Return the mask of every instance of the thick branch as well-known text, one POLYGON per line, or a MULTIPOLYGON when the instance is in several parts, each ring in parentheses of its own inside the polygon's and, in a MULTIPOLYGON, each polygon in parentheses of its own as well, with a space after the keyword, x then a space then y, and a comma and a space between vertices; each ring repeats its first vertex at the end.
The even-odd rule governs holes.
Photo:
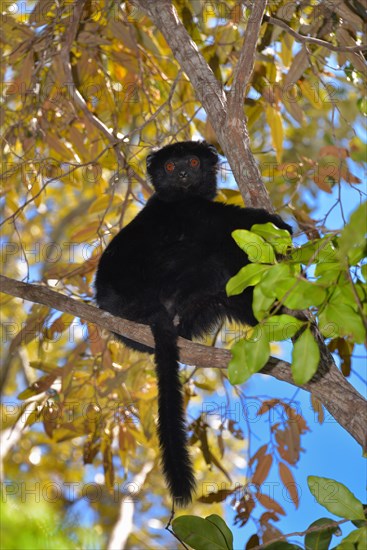
MULTIPOLYGON (((116 317, 93 306, 77 301, 43 286, 20 282, 0 275, 0 288, 1 292, 33 302, 45 305, 63 312, 71 314, 149 346, 154 346, 153 338, 149 327, 116 317)), ((367 412, 366 401, 344 377, 336 367, 333 362, 327 363, 327 357, 322 356, 321 371, 323 376, 318 376, 310 382, 301 387, 319 399, 339 424, 355 438, 357 442, 365 448, 365 427, 367 423, 367 412)), ((231 357, 230 351, 192 343, 179 337, 180 361, 200 367, 225 369, 231 357)), ((289 363, 271 357, 261 372, 296 386, 292 378, 289 363)))
POLYGON ((267 0, 258 0, 254 5, 249 19, 247 24, 239 59, 235 68, 232 87, 230 95, 230 99, 228 107, 228 118, 239 117, 239 107, 243 107, 244 96, 252 74, 254 66, 256 50, 256 46, 258 39, 261 26, 267 3, 267 0))
POLYGON ((243 176, 238 179, 239 188, 247 206, 261 206, 271 212, 273 208, 267 189, 263 184, 260 172, 251 150, 250 141, 244 110, 244 98, 246 90, 249 86, 254 66, 257 42, 267 3, 267 0, 261 0, 254 2, 246 28, 238 62, 235 68, 232 88, 229 94, 227 117, 223 137, 225 144, 229 144, 225 152, 230 155, 231 165, 245 168, 247 177, 243 176), (243 183, 245 183, 250 196, 250 202, 246 201, 245 191, 243 183))

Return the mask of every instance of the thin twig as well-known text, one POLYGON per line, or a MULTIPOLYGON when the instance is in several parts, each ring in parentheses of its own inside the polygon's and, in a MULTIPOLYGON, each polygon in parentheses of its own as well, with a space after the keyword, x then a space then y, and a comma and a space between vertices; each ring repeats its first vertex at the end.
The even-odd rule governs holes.
POLYGON ((355 46, 336 46, 324 40, 317 38, 303 35, 293 29, 283 21, 271 16, 265 15, 264 20, 272 24, 280 27, 287 31, 291 35, 298 41, 305 44, 314 44, 318 46, 325 47, 331 51, 340 52, 362 52, 367 50, 367 46, 366 44, 355 46))

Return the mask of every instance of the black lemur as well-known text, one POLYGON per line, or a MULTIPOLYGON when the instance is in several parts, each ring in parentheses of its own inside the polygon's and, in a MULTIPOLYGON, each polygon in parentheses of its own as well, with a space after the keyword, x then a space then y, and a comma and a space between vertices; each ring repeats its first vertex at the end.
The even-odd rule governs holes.
MULTIPOLYGON (((99 307, 115 315, 150 326, 155 340, 155 359, 158 382, 158 431, 164 474, 171 494, 178 505, 185 506, 191 501, 195 485, 195 480, 188 450, 181 382, 179 376, 179 355, 177 343, 178 335, 188 339, 202 336, 225 319, 252 325, 257 323, 252 310, 252 289, 247 289, 242 295, 227 297, 225 287, 228 280, 249 261, 230 235, 234 229, 250 229, 253 224, 272 222, 279 228, 290 230, 289 226, 278 216, 261 209, 244 208, 213 201, 217 188, 218 155, 215 148, 205 142, 184 141, 166 146, 147 157, 147 171, 155 192, 140 213, 111 240, 100 260, 96 277, 96 299, 99 307)), ((153 349, 125 338, 120 339, 135 350, 153 353, 153 349)))

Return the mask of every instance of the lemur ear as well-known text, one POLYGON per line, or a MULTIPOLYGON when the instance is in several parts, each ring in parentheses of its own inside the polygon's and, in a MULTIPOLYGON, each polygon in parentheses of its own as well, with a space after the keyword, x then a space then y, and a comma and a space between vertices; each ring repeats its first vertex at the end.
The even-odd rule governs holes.
POLYGON ((148 170, 151 165, 153 158, 153 157, 155 153, 151 153, 147 156, 146 161, 146 165, 148 170))
POLYGON ((218 155, 218 152, 214 145, 207 143, 206 144, 206 145, 209 151, 215 154, 216 155, 218 155))

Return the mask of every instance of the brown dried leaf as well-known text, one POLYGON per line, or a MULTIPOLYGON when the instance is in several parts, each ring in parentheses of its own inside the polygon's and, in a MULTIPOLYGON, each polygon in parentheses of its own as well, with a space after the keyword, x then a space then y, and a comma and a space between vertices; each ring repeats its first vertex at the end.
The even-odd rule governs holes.
POLYGON ((300 434, 301 435, 309 431, 306 421, 301 414, 298 414, 297 418, 295 419, 297 423, 299 432, 300 434))
POLYGON ((263 494, 259 492, 256 496, 261 505, 270 510, 282 515, 285 515, 285 512, 281 505, 267 495, 263 494))
POLYGON ((316 414, 319 424, 323 424, 324 420, 324 410, 321 401, 311 394, 311 404, 312 408, 316 414))
POLYGON ((267 477, 271 468, 273 460, 272 455, 268 454, 260 458, 257 465, 255 472, 252 478, 252 483, 256 484, 257 486, 261 486, 267 477))
POLYGON ((290 436, 285 438, 287 442, 291 460, 291 464, 295 464, 299 460, 300 450, 300 435, 298 425, 296 421, 289 421, 289 430, 285 432, 290 436))
POLYGON ((299 504, 299 497, 297 487, 292 473, 286 464, 279 462, 279 475, 282 482, 284 486, 288 492, 296 508, 298 508, 299 504))
POLYGON ((314 181, 319 188, 324 191, 328 193, 332 193, 332 189, 330 184, 327 180, 330 176, 330 170, 329 166, 322 167, 318 166, 317 173, 314 174, 314 181))
POLYGON ((268 412, 269 412, 269 410, 275 407, 280 402, 279 399, 272 399, 264 401, 257 412, 257 416, 259 416, 268 412))
POLYGON ((119 430, 118 438, 119 448, 121 452, 126 452, 135 450, 136 446, 136 441, 133 435, 124 425, 120 425, 119 430))
POLYGON ((307 69, 309 65, 309 60, 307 51, 304 45, 300 50, 295 56, 287 74, 284 83, 284 87, 286 91, 290 86, 298 81, 307 69))
POLYGON ((105 448, 103 454, 103 464, 105 479, 106 487, 109 489, 113 487, 114 479, 114 468, 112 460, 112 452, 110 443, 105 445, 105 448))
POLYGON ((87 323, 89 339, 92 355, 96 355, 103 352, 106 348, 106 344, 105 340, 101 337, 101 329, 96 325, 91 323, 87 323))
POLYGON ((253 534, 250 538, 246 544, 245 550, 250 550, 260 545, 260 540, 257 534, 253 534))
POLYGON ((339 147, 332 145, 329 145, 322 147, 319 152, 319 157, 329 156, 333 156, 339 159, 344 159, 348 157, 349 157, 349 153, 348 149, 339 147))
POLYGON ((256 460, 260 460, 265 454, 267 450, 268 446, 267 444, 263 445, 262 445, 250 459, 249 462, 249 466, 251 467, 254 463, 256 460))
POLYGON ((222 434, 218 434, 217 439, 218 446, 220 453, 220 457, 223 458, 225 450, 225 448, 223 440, 222 434))
POLYGON ((27 399, 32 396, 42 393, 49 389, 55 380, 60 374, 63 369, 55 368, 55 370, 51 373, 41 377, 27 388, 27 389, 23 391, 18 395, 18 399, 27 399))
POLYGON ((274 512, 268 511, 262 514, 260 518, 260 524, 263 525, 269 522, 270 520, 275 521, 279 521, 279 518, 274 512))
POLYGON ((65 329, 66 328, 63 321, 62 316, 59 317, 53 322, 50 327, 46 328, 45 329, 44 333, 46 338, 52 340, 55 334, 61 334, 65 329))
POLYGON ((275 435, 276 440, 278 444, 278 451, 281 457, 287 462, 294 465, 297 461, 299 456, 299 452, 297 453, 292 440, 292 433, 290 427, 288 427, 284 430, 276 430, 275 435))
POLYGON ((201 444, 200 447, 205 461, 207 465, 210 465, 212 461, 212 458, 209 446, 206 427, 200 426, 198 430, 198 437, 201 444))
POLYGON ((350 172, 346 166, 342 166, 340 170, 340 175, 347 183, 352 184, 358 184, 362 183, 362 180, 350 172))
MULTIPOLYGON (((342 54, 344 58, 348 59, 358 71, 364 75, 364 77, 367 77, 367 69, 364 57, 363 58, 362 52, 347 52, 342 54)), ((348 31, 348 30, 340 26, 336 31, 336 36, 338 41, 341 45, 352 46, 356 46, 357 44, 354 38, 348 31)))
POLYGON ((21 66, 16 82, 20 87, 21 90, 28 91, 29 87, 31 83, 32 74, 34 69, 34 53, 32 49, 31 49, 26 56, 21 66))
POLYGON ((341 369, 344 376, 349 376, 351 372, 351 358, 354 347, 354 344, 351 342, 349 342, 343 338, 338 338, 338 349, 341 361, 341 369))
POLYGON ((88 440, 85 444, 83 450, 83 463, 86 464, 92 464, 95 457, 98 453, 100 449, 100 444, 99 440, 95 441, 92 441, 88 440))
POLYGON ((237 489, 238 488, 233 488, 235 489, 221 489, 216 492, 209 493, 209 494, 201 497, 197 499, 199 502, 208 503, 213 504, 211 503, 216 503, 224 501, 228 496, 233 494, 237 489))
POLYGON ((255 507, 255 502, 254 498, 247 499, 249 495, 245 494, 236 505, 236 514, 234 522, 235 524, 239 524, 241 528, 246 524, 250 516, 252 511, 255 507))

